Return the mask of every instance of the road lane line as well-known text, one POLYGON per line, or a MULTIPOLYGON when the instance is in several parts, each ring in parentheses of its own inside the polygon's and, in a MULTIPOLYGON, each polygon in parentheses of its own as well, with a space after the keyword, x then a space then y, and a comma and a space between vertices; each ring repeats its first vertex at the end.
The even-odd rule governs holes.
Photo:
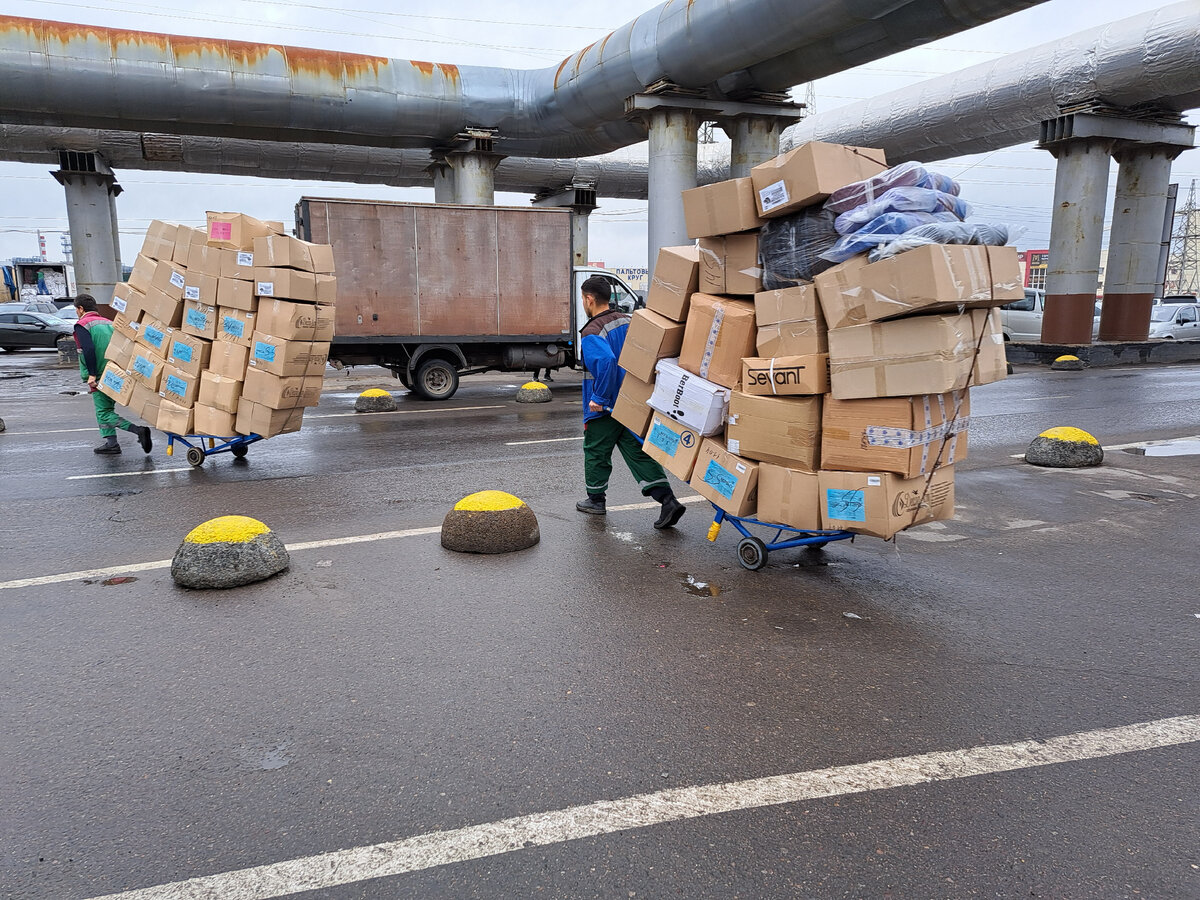
POLYGON ((94 426, 90 428, 77 428, 37 431, 7 431, 3 434, 14 436, 44 435, 70 433, 91 432, 98 431, 94 426))
POLYGON ((545 846, 726 813, 1096 759, 1200 742, 1200 716, 1190 715, 1047 738, 929 753, 738 781, 670 789, 378 843, 107 895, 92 900, 196 900, 219 897, 229 900, 262 900, 324 889, 545 846))
POLYGON ((326 419, 344 417, 360 417, 364 419, 380 415, 403 415, 407 414, 438 413, 464 411, 500 409, 508 408, 505 404, 449 408, 437 408, 401 410, 397 410, 380 413, 365 414, 356 412, 322 414, 306 416, 306 420, 326 419))
POLYGON ((581 441, 585 438, 581 435, 571 437, 552 439, 531 440, 523 441, 506 442, 504 446, 518 446, 575 441, 581 441))
POLYGON ((189 467, 168 469, 163 470, 155 469, 139 471, 107 473, 67 476, 65 480, 80 480, 119 477, 141 476, 191 471, 193 467, 189 467))
MULTIPOLYGON (((615 512, 639 510, 660 508, 660 504, 655 501, 646 502, 616 506, 608 507, 608 512, 615 512)), ((705 498, 698 495, 692 495, 687 497, 679 498, 679 502, 686 504, 705 502, 705 498)))

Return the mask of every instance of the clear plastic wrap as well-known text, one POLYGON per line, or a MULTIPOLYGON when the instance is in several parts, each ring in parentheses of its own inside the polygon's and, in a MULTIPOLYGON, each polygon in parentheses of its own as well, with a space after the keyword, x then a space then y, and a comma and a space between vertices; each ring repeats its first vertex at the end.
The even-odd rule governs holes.
POLYGON ((825 203, 825 208, 837 215, 841 215, 872 201, 891 189, 905 186, 928 188, 954 195, 960 194, 960 187, 953 179, 939 173, 929 172, 918 162, 906 162, 865 180, 853 183, 834 191, 825 203))
POLYGON ((819 254, 822 259, 834 264, 841 263, 857 254, 894 241, 915 228, 933 223, 953 223, 962 224, 953 212, 889 212, 879 216, 854 233, 842 237, 830 248, 819 254))
POLYGON ((777 290, 811 282, 815 276, 833 264, 822 258, 821 254, 833 247, 838 238, 832 213, 818 206, 808 208, 792 214, 766 220, 760 232, 759 249, 762 271, 762 290, 777 290))
POLYGON ((1002 246, 1018 236, 1017 229, 1003 224, 951 222, 935 222, 914 228, 870 251, 869 262, 877 262, 918 247, 931 244, 956 244, 1002 246))
POLYGON ((890 189, 873 200, 837 217, 835 227, 839 234, 846 235, 855 232, 871 221, 888 212, 952 212, 960 219, 966 219, 971 213, 971 207, 961 198, 952 194, 928 188, 907 186, 890 189))

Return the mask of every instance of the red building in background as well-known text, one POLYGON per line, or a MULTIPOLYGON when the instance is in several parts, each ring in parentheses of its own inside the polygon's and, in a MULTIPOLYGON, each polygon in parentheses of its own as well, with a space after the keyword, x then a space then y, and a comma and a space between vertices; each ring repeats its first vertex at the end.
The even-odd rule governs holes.
POLYGON ((1018 258, 1023 271, 1024 286, 1044 290, 1045 286, 1049 253, 1048 249, 1019 251, 1018 258))

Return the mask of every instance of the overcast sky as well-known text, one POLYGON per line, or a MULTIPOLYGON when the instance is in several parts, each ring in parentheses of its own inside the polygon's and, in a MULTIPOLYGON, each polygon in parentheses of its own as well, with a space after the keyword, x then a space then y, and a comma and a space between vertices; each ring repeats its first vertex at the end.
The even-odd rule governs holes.
MULTIPOLYGON (((655 5, 652 0, 607 0, 603 3, 567 3, 544 0, 457 0, 453 5, 425 0, 344 0, 345 9, 328 0, 292 3, 279 0, 172 0, 171 4, 118 0, 76 3, 65 0, 5 0, 6 14, 141 30, 314 47, 439 62, 533 68, 551 65, 655 5)), ((1044 4, 973 30, 814 83, 817 113, 1164 5, 1154 0, 1051 0, 1044 4)), ((117 172, 124 192, 117 201, 125 263, 133 260, 151 218, 202 223, 205 209, 240 210, 270 219, 292 220, 295 201, 301 194, 432 201, 432 190, 127 170, 117 172)), ((1021 248, 1047 246, 1054 175, 1051 156, 1027 145, 938 163, 932 166, 959 179, 977 218, 1026 226, 1021 248)), ((0 259, 37 254, 37 230, 45 231, 50 259, 59 259, 59 234, 67 230, 63 192, 44 166, 0 162, 0 259)), ((590 256, 612 267, 646 265, 645 203, 603 199, 590 227, 590 256)), ((1192 178, 1200 178, 1200 155, 1191 150, 1176 161, 1174 180, 1181 182, 1181 199, 1192 178)), ((498 203, 527 204, 526 195, 498 194, 498 203)), ((706 146, 701 153, 727 154, 727 148, 706 146)), ((645 157, 645 144, 626 151, 645 157)))

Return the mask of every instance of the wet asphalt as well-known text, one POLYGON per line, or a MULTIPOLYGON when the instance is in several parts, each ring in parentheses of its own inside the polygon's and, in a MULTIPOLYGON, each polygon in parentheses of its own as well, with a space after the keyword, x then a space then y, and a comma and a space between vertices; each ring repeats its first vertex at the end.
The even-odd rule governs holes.
MULTIPOLYGON (((169 559, 190 527, 222 513, 260 517, 289 543, 435 526, 460 496, 491 487, 520 495, 538 514, 543 541, 529 552, 480 558, 444 552, 435 534, 297 551, 286 574, 224 594, 182 591, 161 568, 109 586, 96 577, 0 591, 0 897, 83 898, 646 792, 1059 735, 1200 712, 1199 456, 1149 457, 1112 449, 1099 470, 1039 470, 1013 458, 1043 428, 1081 426, 1108 445, 1200 435, 1200 366, 1061 372, 1030 369, 973 393, 970 457, 958 466, 958 519, 906 533, 894 544, 864 538, 820 551, 778 551, 759 574, 737 566, 732 531, 706 542, 711 510, 693 503, 675 533, 653 531, 654 510, 612 511, 605 520, 576 514, 582 479, 578 376, 560 373, 550 405, 512 403, 520 375, 470 377, 448 404, 420 403, 378 369, 333 374, 303 430, 253 446, 245 463, 219 454, 194 471, 158 446, 147 459, 126 434, 121 457, 95 458, 90 402, 50 354, 12 354, 0 361, 0 581, 169 559), (353 398, 368 386, 397 392, 396 414, 353 415, 353 398)), ((313 897, 1200 897, 1200 745, 1185 745, 1099 759, 717 815, 541 847, 298 895, 313 897)), ((618 461, 610 506, 642 500, 618 461)))

